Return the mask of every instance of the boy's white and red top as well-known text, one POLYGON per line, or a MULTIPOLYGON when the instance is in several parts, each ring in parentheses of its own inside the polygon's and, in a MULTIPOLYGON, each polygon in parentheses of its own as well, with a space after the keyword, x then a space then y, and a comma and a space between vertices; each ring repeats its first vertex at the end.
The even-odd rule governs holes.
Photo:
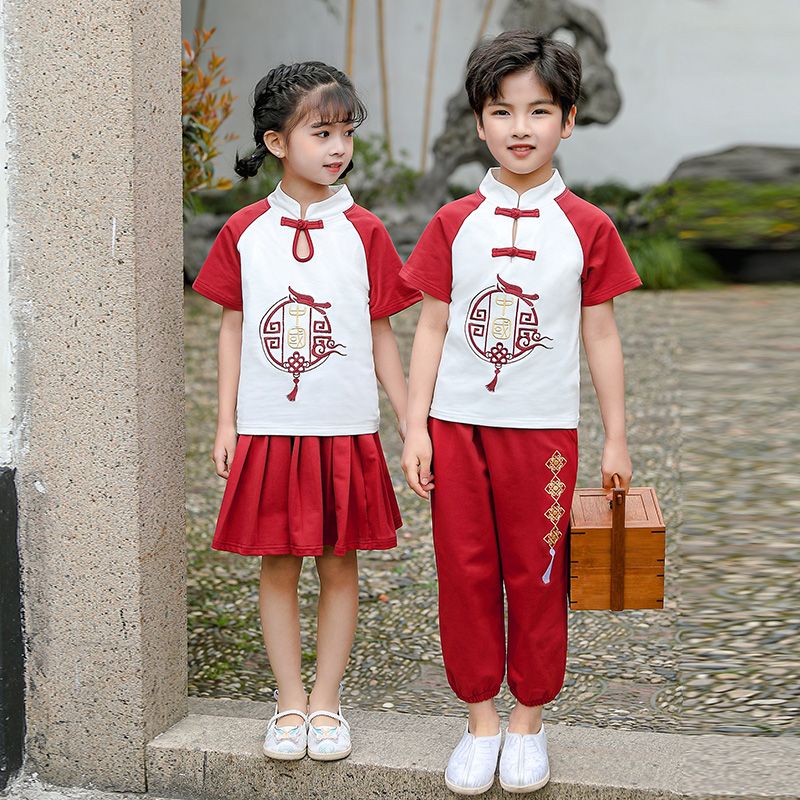
POLYGON ((579 344, 581 307, 602 303, 642 284, 611 219, 603 211, 569 191, 556 169, 548 181, 521 194, 497 180, 491 168, 475 193, 443 206, 426 228, 400 275, 411 286, 449 304, 449 320, 430 415, 441 420, 510 428, 576 428, 579 421, 579 344))
POLYGON ((372 351, 371 320, 392 315, 418 301, 421 295, 398 278, 402 264, 386 230, 378 218, 355 203, 347 187, 342 184, 329 198, 309 205, 304 219, 298 202, 286 194, 279 183, 271 195, 234 213, 220 231, 193 285, 194 290, 223 306, 243 311, 241 367, 237 400, 237 430, 238 434, 321 436, 365 434, 379 430, 378 392, 372 351), (308 237, 308 252, 301 256, 301 239, 308 237))

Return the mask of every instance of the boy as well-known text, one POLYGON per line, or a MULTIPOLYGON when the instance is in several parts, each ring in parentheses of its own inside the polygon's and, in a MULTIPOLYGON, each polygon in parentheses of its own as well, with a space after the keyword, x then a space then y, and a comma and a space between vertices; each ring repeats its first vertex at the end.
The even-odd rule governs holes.
POLYGON ((579 336, 581 332, 605 427, 602 480, 609 493, 615 472, 627 491, 632 473, 625 432, 622 348, 614 319, 612 298, 642 284, 611 221, 602 211, 568 191, 552 163, 558 144, 573 134, 582 68, 574 48, 526 30, 507 32, 475 48, 468 61, 466 88, 479 134, 500 166, 489 170, 476 193, 443 206, 428 225, 400 275, 412 286, 425 292, 410 367, 408 426, 402 466, 411 489, 430 500, 439 586, 439 612, 443 658, 450 686, 469 707, 468 728, 450 757, 444 778, 455 793, 479 794, 492 788, 502 738, 493 699, 501 687, 507 655, 509 687, 517 701, 510 718, 500 763, 500 785, 510 792, 534 791, 550 779, 541 707, 556 697, 563 683, 566 661, 567 619, 565 535, 576 477, 579 410, 579 336), (508 603, 508 649, 506 654, 502 588, 508 603))

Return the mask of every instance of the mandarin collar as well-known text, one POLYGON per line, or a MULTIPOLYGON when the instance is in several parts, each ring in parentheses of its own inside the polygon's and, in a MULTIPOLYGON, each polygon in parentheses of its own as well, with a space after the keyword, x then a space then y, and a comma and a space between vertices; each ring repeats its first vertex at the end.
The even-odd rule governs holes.
POLYGON ((480 193, 489 200, 508 207, 529 208, 547 199, 555 198, 564 191, 566 187, 558 170, 554 169, 551 177, 545 182, 526 191, 521 196, 512 188, 502 183, 496 178, 495 173, 500 168, 496 167, 488 170, 479 187, 480 193))
MULTIPOLYGON (((336 191, 329 198, 310 204, 307 209, 305 219, 326 219, 342 213, 351 207, 355 203, 345 183, 334 187, 336 191)), ((280 181, 273 191, 267 198, 269 205, 289 214, 299 220, 301 207, 298 201, 291 197, 284 191, 280 181)))

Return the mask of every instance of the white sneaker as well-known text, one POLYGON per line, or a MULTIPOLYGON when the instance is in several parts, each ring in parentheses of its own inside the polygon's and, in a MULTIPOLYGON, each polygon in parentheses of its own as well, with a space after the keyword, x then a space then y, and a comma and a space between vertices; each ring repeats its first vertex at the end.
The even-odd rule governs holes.
POLYGON ((535 734, 523 734, 506 732, 500 763, 500 785, 506 791, 512 793, 532 792, 542 787, 549 781, 550 775, 547 751, 547 739, 543 722, 540 731, 535 734))
POLYGON ((475 736, 470 733, 468 728, 450 756, 445 773, 445 782, 448 788, 456 794, 467 795, 477 795, 488 791, 493 785, 501 741, 501 733, 491 736, 475 736))
POLYGON ((278 712, 278 691, 275 690, 274 695, 276 702, 275 713, 269 721, 263 745, 263 751, 266 756, 278 760, 297 760, 303 758, 307 751, 307 715, 300 710, 290 709, 278 712), (279 726, 277 722, 289 715, 296 715, 301 717, 304 722, 293 726, 279 726))
POLYGON ((352 748, 349 724, 342 715, 340 704, 337 713, 322 710, 314 712, 308 715, 308 754, 311 759, 321 761, 331 761, 346 758, 351 752, 352 748), (317 726, 313 725, 313 720, 321 716, 330 717, 338 720, 339 724, 335 726, 325 725, 317 726))

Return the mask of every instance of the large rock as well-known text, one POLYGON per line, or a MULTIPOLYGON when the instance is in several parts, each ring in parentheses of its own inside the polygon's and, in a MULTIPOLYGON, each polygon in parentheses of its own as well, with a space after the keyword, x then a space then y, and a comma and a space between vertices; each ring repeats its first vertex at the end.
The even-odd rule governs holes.
POLYGON ((669 180, 684 179, 723 179, 747 182, 800 183, 800 148, 748 145, 741 145, 713 153, 698 156, 682 161, 669 177, 669 180))

